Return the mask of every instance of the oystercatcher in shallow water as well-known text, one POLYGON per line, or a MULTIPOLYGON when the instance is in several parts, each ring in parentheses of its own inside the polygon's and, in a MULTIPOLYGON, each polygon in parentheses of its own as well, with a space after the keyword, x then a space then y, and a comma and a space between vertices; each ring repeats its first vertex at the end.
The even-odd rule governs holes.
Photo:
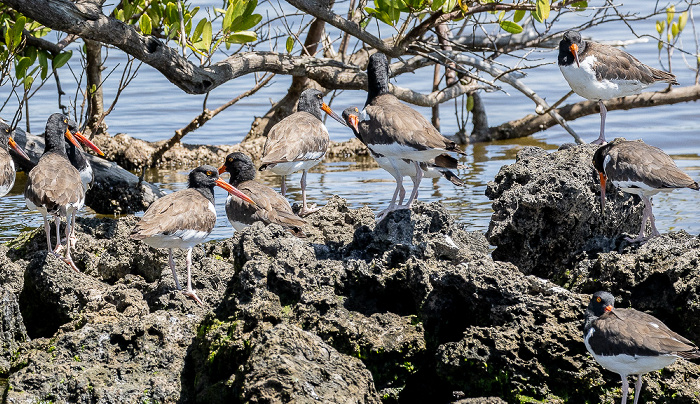
POLYGON ((132 231, 131 238, 137 240, 141 240, 153 248, 169 248, 169 263, 177 289, 181 290, 176 271, 172 248, 187 248, 186 264, 188 280, 186 289, 183 293, 202 305, 201 301, 197 296, 191 286, 191 262, 192 248, 205 240, 214 228, 216 221, 216 213, 213 186, 219 186, 233 195, 254 204, 249 197, 225 182, 219 177, 217 169, 212 166, 204 165, 190 171, 188 188, 167 195, 155 201, 148 209, 132 231))
POLYGON ((255 181, 256 170, 250 157, 240 152, 235 152, 228 155, 224 164, 218 169, 220 175, 226 172, 230 173, 229 183, 255 201, 254 205, 231 195, 227 198, 226 207, 227 218, 234 228, 239 231, 258 221, 268 224, 273 223, 280 225, 295 235, 304 236, 300 228, 306 224, 305 220, 294 214, 288 200, 271 188, 255 181))
POLYGON ((362 140, 374 154, 384 156, 391 167, 389 171, 397 182, 395 195, 401 191, 403 174, 401 169, 402 161, 413 165, 414 188, 406 205, 397 205, 393 203, 380 215, 382 219, 391 210, 409 207, 417 195, 419 185, 424 175, 421 165, 434 164, 435 159, 447 152, 453 152, 465 155, 455 143, 446 138, 419 112, 404 104, 389 92, 389 69, 387 57, 381 53, 376 53, 370 56, 367 70, 368 78, 368 97, 362 115, 363 120, 358 124, 362 140))
POLYGON ((671 365, 679 358, 689 359, 700 358, 700 351, 691 341, 672 331, 654 316, 632 309, 614 309, 614 298, 609 292, 599 291, 593 295, 586 311, 584 330, 584 342, 588 351, 601 366, 620 375, 622 379, 622 404, 626 403, 629 387, 627 375, 639 375, 635 387, 634 403, 638 404, 642 383, 642 375, 671 365))
POLYGON ((678 168, 672 158, 658 148, 648 145, 641 141, 627 141, 623 139, 615 139, 614 141, 598 148, 594 154, 593 163, 599 174, 601 186, 601 212, 604 212, 605 202, 605 191, 606 181, 610 181, 625 192, 639 195, 645 205, 639 235, 634 239, 627 239, 632 242, 646 240, 644 233, 647 221, 651 220, 652 237, 661 235, 656 228, 652 208, 651 196, 663 191, 667 192, 680 188, 689 188, 698 191, 699 185, 687 174, 678 168))
POLYGON ((281 190, 282 196, 286 194, 285 178, 292 173, 302 170, 301 184, 302 194, 302 208, 298 215, 305 216, 320 209, 307 207, 306 190, 306 179, 307 171, 321 161, 325 155, 329 142, 329 134, 323 121, 322 110, 342 124, 345 125, 341 118, 331 110, 329 106, 323 102, 323 95, 320 91, 313 89, 306 89, 300 96, 297 111, 277 123, 270 131, 263 149, 262 164, 260 170, 269 170, 283 177, 281 190))
MULTIPOLYGON (((458 161, 451 156, 445 153, 440 155, 430 162, 425 162, 420 164, 423 176, 426 178, 435 178, 444 177, 457 186, 465 186, 464 182, 455 174, 450 169, 458 169, 458 161)), ((357 138, 367 145, 363 137, 367 134, 360 133, 359 125, 360 121, 360 113, 357 107, 349 107, 343 111, 342 116, 357 138)), ((393 161, 400 172, 402 176, 409 176, 415 185, 417 181, 416 170, 415 166, 410 160, 398 159, 393 161)), ((394 177, 395 170, 394 166, 389 158, 375 152, 368 147, 370 153, 380 166, 394 177)), ((403 186, 397 181, 397 188, 395 191, 390 205, 395 205, 398 196, 399 203, 397 205, 402 206, 405 193, 403 186)), ((416 197, 412 194, 408 204, 416 197)))
POLYGON ((19 147, 11 136, 11 128, 5 123, 0 120, 0 197, 5 195, 11 190, 15 183, 16 173, 14 162, 9 152, 9 146, 19 155, 28 160, 30 159, 23 150, 19 147))
POLYGON ((631 55, 615 47, 594 42, 583 40, 577 31, 566 31, 559 45, 558 64, 563 75, 574 92, 583 97, 590 100, 597 100, 599 104, 601 117, 600 137, 593 143, 601 144, 605 143, 604 127, 607 110, 603 102, 604 100, 638 94, 651 85, 658 82, 673 84, 678 84, 674 75, 670 73, 647 66, 631 55))
POLYGON ((72 216, 84 205, 85 195, 80 178, 80 174, 71 164, 67 157, 64 136, 68 138, 72 143, 77 144, 68 128, 69 118, 62 114, 56 113, 50 116, 47 122, 45 133, 45 147, 44 152, 37 165, 29 172, 24 193, 26 205, 31 210, 37 210, 42 214, 46 233, 48 250, 58 256, 61 248, 60 235, 60 225, 61 217, 66 217, 66 240, 64 261, 70 265, 74 270, 78 271, 70 255, 70 246, 68 241, 72 231, 72 216), (56 230, 56 248, 52 249, 50 237, 50 228, 47 215, 51 215, 54 219, 56 230))

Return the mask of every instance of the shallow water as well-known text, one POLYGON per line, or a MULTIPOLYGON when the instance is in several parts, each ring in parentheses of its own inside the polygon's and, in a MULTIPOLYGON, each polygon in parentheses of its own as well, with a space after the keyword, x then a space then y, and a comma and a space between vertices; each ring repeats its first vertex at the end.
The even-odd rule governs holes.
MULTIPOLYGON (((484 195, 486 184, 494 178, 501 166, 512 163, 518 150, 526 146, 537 146, 554 151, 563 143, 572 142, 572 138, 559 126, 527 138, 467 146, 461 162, 466 168, 458 173, 469 185, 459 188, 445 180, 423 180, 418 199, 426 201, 441 200, 467 229, 486 231, 491 214, 491 203, 484 195)), ((110 134, 124 133, 151 141, 166 139, 196 116, 201 109, 204 96, 183 94, 153 69, 144 65, 134 81, 121 96, 116 108, 107 120, 110 134)), ((673 156, 679 166, 696 179, 700 178, 700 138, 697 127, 700 122, 697 102, 652 108, 609 112, 606 125, 607 138, 622 136, 630 139, 643 138, 647 143, 660 147, 673 156)), ((395 186, 393 178, 380 168, 368 169, 362 160, 319 164, 307 177, 309 201, 321 205, 332 195, 337 194, 347 199, 352 207, 367 205, 377 212, 388 205, 395 186)), ((204 144, 234 144, 241 141, 254 117, 264 114, 270 106, 270 100, 277 100, 285 93, 291 78, 278 76, 271 85, 254 96, 243 100, 185 138, 185 143, 204 144)), ((685 189, 654 197, 654 211, 660 232, 684 229, 692 234, 700 234, 698 193, 685 189)), ((523 81, 551 104, 567 93, 569 88, 556 65, 556 50, 540 50, 531 56, 532 64, 550 63, 528 71, 523 81)), ((0 217, 0 241, 9 240, 21 232, 42 225, 41 215, 27 211, 22 195, 24 177, 21 173, 12 192, 2 199, 3 207, 0 217)), ((483 94, 491 126, 534 112, 534 105, 522 95, 504 87, 508 91, 483 94)), ((30 119, 32 132, 42 132, 46 117, 57 109, 55 85, 51 80, 31 102, 30 119)), ((209 97, 208 106, 213 108, 253 86, 253 76, 245 76, 214 89, 209 97)), ((167 190, 184 189, 187 171, 159 170, 149 172, 147 179, 167 190)), ((621 22, 590 29, 584 33, 598 40, 630 40, 634 38, 621 22)), ((656 42, 648 41, 631 44, 625 49, 647 64, 659 67, 656 42)), ((432 69, 425 69, 413 75, 404 75, 396 84, 426 93, 432 85, 432 69)), ((569 123, 585 141, 592 141, 598 136, 600 115, 592 115, 569 123)), ((351 105, 362 106, 367 95, 363 91, 342 91, 330 105, 338 112, 351 105)), ((223 207, 224 191, 218 188, 216 194, 219 219, 211 238, 218 239, 230 236, 233 230, 225 219, 223 207)), ((441 107, 442 133, 451 134, 457 130, 453 101, 441 107)), ((677 52, 674 59, 674 72, 683 86, 694 83, 694 73, 687 68, 677 52)), ((332 120, 327 120, 332 140, 341 141, 352 137, 351 131, 332 120)), ((287 177, 290 201, 300 201, 299 174, 287 177)), ((655 19, 632 24, 639 33, 653 34, 655 19)), ((116 74, 105 83, 105 100, 113 98, 118 78, 116 74)), ((280 178, 264 172, 258 180, 279 189, 280 178)), ((111 50, 108 64, 123 63, 123 55, 111 50)), ((66 74, 63 78, 64 89, 69 95, 76 90, 66 74)), ((689 23, 685 33, 686 43, 691 44, 689 23)), ((503 58, 500 62, 514 65, 518 60, 503 58)), ((579 96, 573 94, 566 103, 581 101, 579 96)), ((574 23, 580 23, 582 17, 566 17, 574 23)), ((429 108, 418 108, 424 115, 429 116, 429 108)), ((409 179, 404 179, 409 193, 412 186, 409 179)), ((2 114, 9 119, 10 111, 6 109, 2 114)), ((660 84, 653 89, 663 90, 660 84)), ((83 215, 94 214, 87 210, 83 215)))

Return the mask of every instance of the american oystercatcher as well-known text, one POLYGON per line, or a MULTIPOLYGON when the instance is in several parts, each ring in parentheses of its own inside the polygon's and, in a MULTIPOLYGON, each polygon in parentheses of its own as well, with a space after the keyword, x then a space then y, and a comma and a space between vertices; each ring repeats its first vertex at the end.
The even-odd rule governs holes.
POLYGON ((11 190, 15 183, 16 173, 14 162, 11 155, 9 153, 9 147, 11 147, 17 154, 26 159, 29 160, 29 158, 24 151, 17 144, 11 136, 11 128, 5 123, 0 120, 0 197, 5 195, 11 190))
POLYGON ((700 358, 700 351, 691 341, 672 331, 664 324, 652 315, 633 309, 614 309, 614 296, 608 292, 600 291, 594 293, 586 311, 584 330, 584 342, 588 351, 601 366, 620 375, 622 379, 622 404, 626 403, 629 387, 627 375, 639 375, 635 387, 634 404, 638 404, 642 383, 642 375, 671 365, 679 358, 689 359, 700 358))
POLYGON ((74 270, 79 271, 71 258, 69 240, 72 229, 72 216, 84 205, 85 195, 79 173, 71 164, 67 157, 64 136, 68 138, 71 143, 77 144, 68 128, 69 118, 62 114, 56 113, 50 116, 47 122, 45 133, 45 149, 37 165, 29 172, 24 193, 26 205, 31 210, 37 210, 43 215, 48 251, 60 257, 59 252, 61 248, 60 235, 60 227, 61 217, 66 217, 66 240, 64 261, 71 266, 74 270), (56 248, 52 249, 50 237, 50 228, 47 214, 53 217, 56 228, 56 248))
POLYGON ((648 145, 641 141, 627 141, 623 139, 615 139, 614 141, 599 147, 593 155, 593 164, 599 175, 601 187, 601 212, 604 212, 606 179, 625 192, 638 195, 643 201, 645 205, 639 235, 634 239, 627 239, 632 242, 646 240, 644 233, 647 221, 651 220, 652 237, 661 235, 656 228, 652 208, 651 196, 663 191, 671 191, 678 188, 689 188, 698 191, 699 185, 687 174, 678 168, 672 158, 658 148, 648 145))
MULTIPOLYGON (((420 164, 424 178, 435 178, 444 177, 457 186, 465 186, 464 182, 455 174, 450 169, 458 169, 458 161, 451 156, 445 153, 440 155, 430 162, 425 162, 420 164)), ((343 110, 342 117, 353 131, 354 135, 367 146, 367 142, 363 139, 366 134, 361 134, 359 129, 360 117, 360 113, 357 107, 350 107, 343 110)), ((412 180, 414 184, 414 192, 416 189, 416 169, 414 164, 409 160, 399 159, 394 161, 402 176, 409 176, 412 180)), ((373 151, 372 149, 368 147, 370 153, 380 166, 394 177, 395 171, 391 161, 386 157, 373 151)), ((402 206, 403 200, 405 195, 405 191, 400 181, 397 178, 397 188, 393 196, 390 206, 395 205, 398 196, 399 202, 398 206, 402 206)), ((416 196, 412 194, 408 203, 409 205, 416 196)))
MULTIPOLYGON (((92 168, 83 151, 71 142, 70 142, 66 144, 66 152, 69 160, 74 167, 79 171, 85 193, 92 185, 94 181, 94 174, 92 168)), ((90 140, 83 136, 79 129, 78 124, 73 120, 69 118, 68 129, 77 141, 87 146, 94 151, 100 156, 104 156, 104 153, 94 144, 90 140)))
POLYGON ((295 235, 304 236, 300 228, 306 224, 305 220, 294 214, 288 201, 273 189, 255 181, 256 170, 250 157, 243 153, 235 152, 227 156, 225 162, 218 170, 219 174, 226 172, 230 173, 229 183, 255 201, 256 206, 233 196, 228 196, 225 207, 228 219, 236 231, 240 231, 258 221, 268 224, 273 223, 280 225, 295 235))
POLYGON ((592 143, 601 144, 605 143, 604 127, 607 110, 603 102, 604 100, 638 94, 648 87, 658 82, 673 84, 679 84, 673 74, 647 66, 631 55, 615 47, 594 42, 583 40, 577 31, 566 31, 559 45, 558 63, 560 70, 574 92, 583 97, 590 100, 598 100, 600 109, 601 119, 600 135, 598 139, 592 143))
POLYGON ((232 194, 251 203, 255 203, 249 197, 219 178, 218 171, 215 167, 206 165, 193 169, 189 175, 188 188, 167 195, 155 201, 146 211, 131 233, 131 239, 141 240, 148 245, 155 248, 169 248, 169 263, 177 289, 181 290, 176 271, 173 256, 173 248, 187 248, 186 264, 188 280, 185 295, 194 299, 201 306, 202 302, 197 296, 191 286, 191 263, 192 248, 205 240, 214 228, 216 221, 216 213, 213 186, 219 186, 232 194))
MULTIPOLYGON (((78 170, 83 188, 86 194, 94 182, 94 174, 91 166, 80 147, 76 146, 71 141, 66 144, 66 153, 71 164, 78 170)), ((68 129, 77 141, 85 145, 101 156, 105 154, 94 144, 90 140, 83 136, 79 129, 78 124, 73 120, 69 118, 68 125, 68 129)), ((72 230, 69 241, 73 247, 77 241, 75 221, 77 215, 73 215, 71 224, 72 230)))
POLYGON ((307 171, 321 161, 325 155, 329 142, 329 134, 323 122, 322 110, 345 126, 343 121, 323 100, 323 95, 320 91, 313 89, 306 89, 300 96, 297 111, 277 123, 270 131, 263 149, 262 164, 258 170, 269 170, 283 177, 281 191, 283 197, 286 193, 285 177, 292 173, 302 170, 301 184, 302 194, 302 208, 298 215, 304 216, 320 209, 307 207, 306 192, 306 179, 307 171))
POLYGON ((367 72, 368 78, 368 97, 361 115, 363 119, 358 125, 362 140, 374 154, 384 156, 391 167, 389 171, 398 183, 395 194, 400 193, 403 174, 400 166, 402 160, 413 166, 414 189, 406 205, 391 205, 382 213, 381 219, 391 210, 409 207, 417 195, 419 185, 424 174, 421 164, 433 164, 437 158, 447 152, 453 152, 465 155, 456 144, 440 134, 424 116, 412 108, 400 102, 389 90, 389 69, 387 57, 381 53, 376 53, 370 56, 367 72))

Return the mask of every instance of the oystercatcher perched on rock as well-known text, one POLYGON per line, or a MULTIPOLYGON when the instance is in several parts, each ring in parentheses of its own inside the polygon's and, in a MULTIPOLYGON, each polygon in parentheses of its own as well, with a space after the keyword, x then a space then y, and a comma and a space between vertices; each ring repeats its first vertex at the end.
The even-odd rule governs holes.
POLYGON ((72 231, 72 216, 84 205, 85 195, 78 170, 73 167, 67 157, 64 136, 77 146, 77 143, 68 128, 69 117, 56 112, 50 116, 47 122, 45 133, 45 149, 37 165, 29 172, 24 193, 26 205, 31 210, 37 210, 42 214, 46 233, 48 250, 58 256, 61 248, 60 235, 60 225, 61 217, 66 218, 66 240, 64 261, 70 265, 74 270, 78 271, 70 255, 70 246, 68 241, 72 231), (54 219, 56 230, 56 248, 52 249, 50 237, 50 228, 47 215, 51 215, 54 219))
POLYGON ((9 152, 10 147, 20 156, 28 160, 29 158, 24 151, 17 144, 11 136, 11 128, 4 122, 0 121, 0 196, 4 196, 11 190, 15 183, 16 173, 14 162, 9 152))
POLYGON ((374 154, 384 156, 391 167, 389 171, 397 182, 396 194, 400 193, 403 174, 400 166, 403 161, 413 166, 414 187, 407 205, 396 205, 392 202, 387 209, 380 214, 380 221, 390 211, 401 208, 408 208, 416 197, 424 171, 421 165, 434 164, 435 159, 447 152, 466 154, 453 142, 446 138, 420 113, 402 102, 389 92, 389 67, 387 57, 381 53, 376 53, 370 56, 367 72, 368 78, 368 97, 361 115, 363 120, 359 122, 359 131, 361 139, 374 154))
POLYGON ((173 256, 173 248, 187 248, 186 262, 188 279, 187 288, 183 293, 187 296, 192 298, 202 306, 202 302, 197 296, 191 286, 191 280, 192 248, 205 240, 214 228, 216 221, 216 213, 213 186, 219 186, 233 195, 254 204, 249 197, 219 178, 218 171, 215 167, 206 165, 193 169, 189 175, 188 188, 167 195, 155 201, 147 210, 132 231, 131 238, 137 240, 141 240, 148 245, 155 248, 169 248, 169 263, 177 289, 181 290, 176 271, 173 256))
MULTIPOLYGON (((89 162, 81 148, 75 145, 71 141, 66 144, 66 151, 69 161, 80 173, 80 177, 84 192, 87 193, 94 181, 94 174, 91 166, 89 162)), ((73 120, 69 118, 68 125, 68 129, 75 139, 79 142, 85 145, 101 156, 105 154, 94 144, 90 140, 83 136, 79 129, 78 124, 73 120)), ((72 232, 70 238, 70 243, 74 246, 77 239, 75 233, 75 221, 76 215, 72 216, 72 232)))
POLYGON ((673 84, 679 84, 673 74, 647 66, 631 55, 615 47, 594 42, 583 40, 577 31, 566 31, 559 45, 558 63, 560 70, 574 92, 583 97, 590 100, 597 100, 599 104, 601 117, 600 137, 593 143, 601 144, 605 143, 604 127, 607 110, 603 102, 604 100, 638 94, 648 87, 658 82, 673 84))
POLYGON ((642 383, 642 375, 671 365, 679 358, 689 359, 700 358, 700 351, 693 343, 670 329, 654 316, 634 309, 614 309, 614 296, 604 290, 594 293, 586 311, 584 330, 584 342, 587 349, 596 361, 603 367, 620 375, 622 379, 622 404, 626 403, 629 387, 627 375, 639 375, 635 387, 634 404, 638 404, 642 383))
MULTIPOLYGON (((449 169, 457 169, 459 166, 457 159, 445 153, 435 158, 433 161, 420 163, 423 177, 428 178, 435 178, 444 177, 457 186, 463 186, 466 184, 456 175, 449 169)), ((350 107, 343 110, 342 117, 353 131, 354 135, 367 146, 367 143, 363 137, 367 134, 360 133, 360 113, 357 107, 350 107)), ((416 191, 415 186, 417 182, 416 170, 415 165, 409 160, 399 159, 394 161, 402 176, 409 176, 412 180, 414 184, 414 191, 416 191)), ((377 153, 368 147, 370 153, 380 166, 394 177, 395 169, 390 160, 385 156, 377 153)), ((397 204, 402 207, 405 191, 401 183, 397 180, 397 188, 395 191, 390 205, 395 205, 398 196, 399 203, 397 204)), ((418 192, 414 192, 407 203, 410 205, 418 192)))
POLYGON ((263 149, 262 164, 258 170, 268 170, 282 176, 281 192, 284 197, 286 193, 285 177, 292 173, 302 170, 301 184, 302 194, 302 207, 298 215, 305 216, 320 209, 307 207, 306 190, 306 179, 307 171, 321 161, 325 155, 329 144, 329 136, 328 131, 323 121, 322 111, 326 113, 345 126, 343 121, 323 100, 323 94, 315 89, 307 89, 301 93, 298 103, 297 111, 273 126, 269 133, 263 149))
POLYGON ((647 221, 651 221, 652 237, 661 235, 656 228, 652 208, 651 196, 663 191, 670 191, 680 188, 689 188, 698 191, 699 185, 689 175, 677 167, 673 159, 657 147, 651 146, 641 141, 629 141, 619 138, 598 148, 593 157, 593 164, 599 174, 601 189, 601 212, 604 212, 606 181, 610 181, 625 192, 638 195, 645 204, 640 231, 638 237, 627 240, 633 242, 646 240, 644 233, 647 221))
POLYGON ((227 156, 225 162, 218 170, 219 174, 226 172, 230 173, 230 184, 255 201, 254 205, 231 195, 227 198, 226 207, 227 218, 234 228, 239 231, 258 221, 268 224, 273 223, 278 224, 297 236, 304 236, 300 228, 307 223, 304 219, 294 214, 288 200, 271 188, 255 181, 256 170, 250 157, 243 153, 235 152, 227 156))

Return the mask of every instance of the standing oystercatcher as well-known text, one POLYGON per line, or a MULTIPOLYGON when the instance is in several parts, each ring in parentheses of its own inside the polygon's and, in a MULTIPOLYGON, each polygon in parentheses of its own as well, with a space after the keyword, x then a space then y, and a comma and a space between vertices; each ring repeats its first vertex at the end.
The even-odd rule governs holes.
POLYGON ((273 223, 278 224, 292 233, 299 236, 304 236, 300 228, 306 224, 305 220, 294 214, 288 201, 273 189, 255 181, 256 170, 250 157, 240 152, 234 152, 227 156, 225 162, 218 170, 219 174, 226 172, 230 173, 229 183, 255 201, 254 205, 233 196, 228 196, 225 207, 228 219, 236 231, 240 231, 258 221, 268 224, 273 223))
POLYGON ((601 144, 605 143, 604 127, 607 110, 603 102, 604 100, 638 94, 644 89, 658 82, 673 84, 679 84, 673 74, 647 66, 631 55, 615 47, 594 42, 583 40, 577 31, 566 31, 559 45, 558 63, 560 70, 574 92, 583 97, 590 100, 598 100, 600 109, 601 119, 600 135, 598 139, 592 143, 601 144))
POLYGON ((4 122, 0 121, 0 197, 6 195, 12 188, 15 182, 16 172, 14 162, 9 152, 8 148, 11 147, 18 154, 29 161, 29 158, 26 154, 16 143, 11 136, 11 128, 4 122))
POLYGON ((69 118, 62 114, 56 113, 50 116, 47 122, 45 133, 45 149, 37 165, 29 172, 24 193, 26 205, 31 210, 37 210, 42 214, 46 233, 48 251, 58 256, 61 248, 60 235, 60 227, 61 217, 66 217, 66 241, 64 261, 71 266, 74 270, 79 271, 71 258, 69 240, 72 229, 72 216, 84 205, 85 195, 80 178, 80 174, 71 164, 67 157, 64 136, 68 138, 72 143, 77 144, 68 128, 69 118), (52 249, 50 237, 50 228, 47 216, 50 214, 54 219, 56 230, 56 248, 52 249))
POLYGON ((322 110, 342 124, 345 125, 341 118, 331 110, 329 106, 323 102, 323 94, 315 89, 307 89, 301 93, 298 103, 297 111, 273 126, 269 133, 263 149, 262 164, 258 170, 269 170, 283 177, 281 191, 283 197, 286 193, 286 176, 300 170, 304 171, 301 178, 302 200, 302 208, 299 213, 300 216, 305 216, 318 210, 320 208, 308 208, 306 197, 306 179, 307 171, 321 161, 325 155, 329 144, 329 134, 323 121, 322 110))
POLYGON ((672 331, 664 324, 652 315, 632 309, 614 309, 614 296, 608 292, 601 291, 594 293, 586 311, 584 330, 584 342, 588 351, 601 366, 620 375, 622 379, 622 404, 626 403, 629 387, 627 375, 639 375, 635 387, 634 404, 638 404, 642 383, 642 375, 671 365, 679 358, 689 359, 700 358, 700 351, 691 341, 672 331))
POLYGON ((216 213, 213 186, 219 186, 232 194, 251 203, 255 203, 249 197, 225 182, 219 177, 217 169, 212 166, 205 165, 192 170, 189 175, 188 188, 167 195, 152 203, 132 231, 131 238, 137 240, 142 240, 148 245, 155 248, 169 248, 169 263, 177 289, 181 290, 176 271, 172 248, 187 248, 186 264, 188 280, 185 295, 194 299, 201 306, 202 302, 197 296, 191 286, 191 280, 192 248, 205 240, 214 228, 216 221, 216 213))
POLYGON ((599 147, 593 155, 593 164, 599 174, 601 186, 601 212, 604 212, 606 179, 625 192, 638 195, 643 201, 645 205, 639 235, 634 239, 627 239, 631 242, 643 241, 647 239, 644 235, 647 221, 651 221, 652 237, 661 235, 656 228, 652 208, 651 197, 659 192, 664 191, 668 192, 678 188, 689 188, 698 191, 699 185, 687 174, 678 168, 672 158, 658 148, 648 145, 641 141, 627 141, 623 139, 615 139, 614 141, 599 147))
MULTIPOLYGON (((458 161, 451 156, 445 153, 440 155, 430 162, 425 162, 420 164, 423 176, 427 178, 435 178, 444 177, 457 186, 465 186, 464 182, 455 174, 449 170, 458 168, 458 161)), ((360 113, 357 107, 350 107, 343 110, 342 117, 353 131, 354 135, 367 146, 367 144, 363 137, 367 134, 360 133, 359 125, 360 121, 360 113)), ((412 180, 414 184, 414 192, 417 179, 415 165, 409 160, 399 159, 394 161, 402 177, 409 176, 412 180)), ((394 167, 389 159, 381 154, 375 153, 372 149, 368 147, 370 153, 380 166, 394 177, 395 173, 394 167)), ((398 206, 402 206, 403 200, 405 195, 405 191, 402 185, 397 178, 397 188, 394 193, 390 206, 395 205, 398 196, 399 201, 398 206)), ((408 202, 409 205, 416 196, 412 193, 411 197, 408 202)), ((383 217, 384 212, 381 212, 378 216, 383 217)))
MULTIPOLYGON (((91 166, 80 147, 76 146, 71 141, 66 144, 66 151, 69 161, 79 172, 83 189, 86 194, 94 182, 94 174, 91 166)), ((73 120, 69 118, 68 125, 68 129, 77 141, 87 146, 101 156, 105 154, 94 144, 88 139, 83 136, 78 127, 77 123, 73 120)), ((69 241, 73 247, 77 241, 75 221, 77 215, 73 215, 72 220, 72 230, 69 241)))
POLYGON ((382 214, 382 218, 391 210, 409 207, 417 195, 419 185, 424 174, 421 165, 432 164, 436 158, 447 152, 453 152, 465 155, 455 143, 446 138, 419 112, 399 101, 389 90, 389 69, 387 57, 381 53, 376 53, 370 56, 367 70, 368 80, 368 97, 362 114, 363 120, 358 124, 362 140, 374 154, 384 156, 391 167, 389 171, 398 183, 395 195, 402 190, 402 160, 413 167, 414 187, 407 205, 396 205, 392 202, 382 214))

